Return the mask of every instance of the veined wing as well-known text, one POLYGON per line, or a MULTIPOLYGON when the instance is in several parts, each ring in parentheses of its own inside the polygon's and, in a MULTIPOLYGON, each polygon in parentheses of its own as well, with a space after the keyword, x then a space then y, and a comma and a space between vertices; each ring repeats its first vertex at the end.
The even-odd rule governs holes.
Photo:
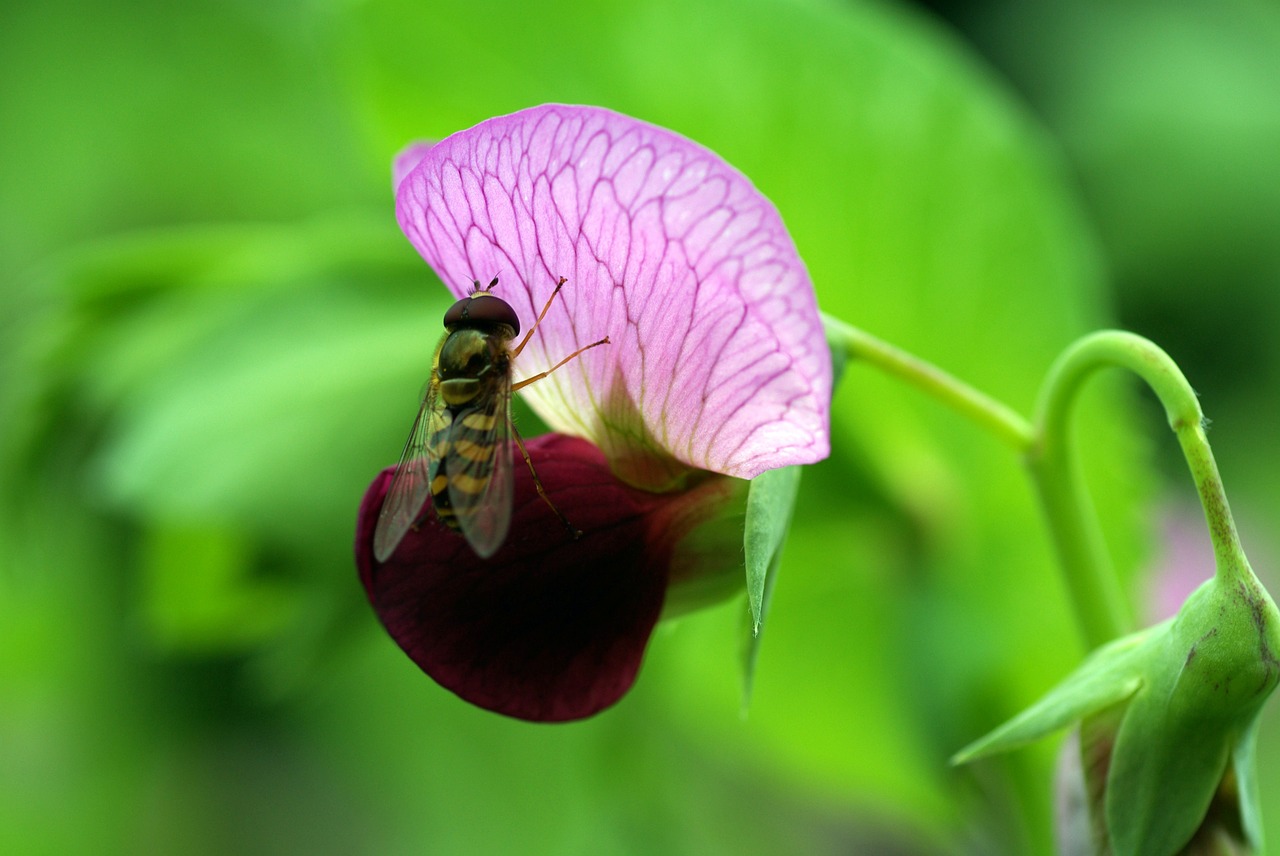
POLYGON ((501 546, 509 530, 513 497, 513 457, 510 427, 511 378, 508 374, 498 379, 495 394, 484 397, 481 403, 457 412, 450 428, 450 446, 446 463, 450 504, 461 530, 476 553, 483 558, 488 558, 501 546))
POLYGON ((438 382, 433 368, 432 377, 394 473, 382 506, 373 539, 374 556, 380 562, 386 561, 395 550, 407 531, 420 519, 430 494, 431 483, 440 462, 433 459, 432 441, 441 428, 442 408, 438 393, 438 382))

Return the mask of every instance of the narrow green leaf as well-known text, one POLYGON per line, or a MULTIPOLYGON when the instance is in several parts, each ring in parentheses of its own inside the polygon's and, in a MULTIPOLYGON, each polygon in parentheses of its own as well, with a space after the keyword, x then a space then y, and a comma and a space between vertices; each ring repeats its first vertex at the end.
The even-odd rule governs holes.
MULTIPOLYGON (((780 557, 789 527, 800 477, 799 467, 790 467, 779 470, 766 471, 751 482, 744 528, 745 559, 750 616, 742 647, 743 689, 743 713, 750 702, 761 640, 761 627, 768 612, 780 557)), ((844 348, 829 339, 828 344, 831 350, 834 389, 842 377, 848 359, 844 348)))
POLYGON ((956 753, 950 761, 956 765, 1015 748, 1040 738, 1073 722, 1132 696, 1143 683, 1140 669, 1146 653, 1146 642, 1157 637, 1166 625, 1159 625, 1125 637, 1097 650, 1078 668, 1035 704, 993 731, 956 753))
POLYGON ((747 590, 750 609, 749 625, 745 631, 742 652, 743 686, 743 708, 744 714, 750 700, 761 639, 761 630, 771 599, 782 549, 789 528, 800 479, 800 466, 765 471, 750 482, 744 525, 744 544, 747 590))
POLYGON ((800 479, 800 467, 793 466, 766 471, 751 481, 744 524, 744 542, 747 588, 752 620, 752 635, 758 635, 764 616, 763 608, 766 584, 788 530, 800 479))
MULTIPOLYGON (((744 629, 742 653, 743 682, 742 689, 742 712, 744 716, 751 700, 754 684, 754 678, 762 637, 759 625, 755 623, 754 618, 748 616, 745 620, 747 625, 744 629)), ((766 574, 761 601, 760 614, 763 618, 768 612, 777 576, 776 572, 780 561, 783 544, 780 543, 766 574)))

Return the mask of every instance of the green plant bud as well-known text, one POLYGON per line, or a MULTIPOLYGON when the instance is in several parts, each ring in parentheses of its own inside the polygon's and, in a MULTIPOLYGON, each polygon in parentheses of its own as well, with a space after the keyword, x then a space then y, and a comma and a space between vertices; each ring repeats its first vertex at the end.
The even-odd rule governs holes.
POLYGON ((1161 856, 1183 852, 1194 839, 1201 853, 1242 852, 1262 847, 1254 768, 1253 732, 1261 706, 1280 681, 1280 612, 1240 555, 1236 566, 1224 568, 1189 597, 1175 618, 1102 647, 1035 705, 954 756, 954 763, 963 763, 1026 743, 1080 720, 1081 756, 1097 852, 1128 856, 1161 856))

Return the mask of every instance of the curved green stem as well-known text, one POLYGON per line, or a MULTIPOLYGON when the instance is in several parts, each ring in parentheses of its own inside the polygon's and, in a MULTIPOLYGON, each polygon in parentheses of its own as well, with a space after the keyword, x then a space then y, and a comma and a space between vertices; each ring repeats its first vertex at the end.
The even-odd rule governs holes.
POLYGON ((1045 512, 1045 516, 1064 574, 1064 579, 1087 647, 1092 649, 1131 630, 1122 592, 1102 536, 1100 525, 1080 472, 1069 433, 1068 415, 1080 386, 1091 371, 1106 363, 1086 344, 1094 340, 1089 336, 1067 349, 1052 366, 1043 388, 1036 421, 1036 441, 1026 460, 1045 512))
POLYGON ((1085 379, 1096 369, 1112 365, 1133 371, 1155 391, 1180 442, 1201 499, 1213 539, 1219 578, 1247 572, 1247 563, 1234 560, 1243 556, 1218 471, 1203 429, 1203 415, 1194 391, 1170 357, 1147 338, 1119 331, 1104 331, 1083 337, 1067 349, 1054 364, 1044 385, 1034 425, 1001 403, 930 364, 871 335, 833 318, 822 316, 828 341, 848 358, 860 360, 914 386, 984 428, 1024 456, 1042 503, 1078 621, 1090 649, 1130 632, 1131 620, 1070 442, 1069 417, 1074 400, 1085 379))
POLYGON ((822 315, 828 341, 842 347, 847 357, 865 362, 912 385, 978 424, 1018 451, 1025 452, 1030 448, 1034 436, 1030 423, 1010 408, 936 367, 869 334, 828 316, 822 315))
POLYGON ((1083 380, 1097 368, 1111 366, 1127 369, 1142 378, 1155 393, 1164 407, 1169 424, 1179 440, 1203 507, 1214 547, 1218 576, 1235 574, 1241 566, 1235 559, 1243 554, 1217 466, 1203 429, 1204 417, 1196 394, 1174 361, 1158 346, 1141 336, 1121 331, 1102 331, 1082 338, 1065 351, 1051 371, 1044 390, 1037 424, 1040 440, 1032 460, 1033 469, 1065 470, 1074 468, 1066 439, 1066 422, 1071 403, 1083 380))
POLYGON ((823 315, 828 340, 848 357, 866 362, 932 396, 989 431, 1026 458, 1042 501, 1077 617, 1090 648, 1121 635, 1127 626, 1121 593, 1110 564, 1095 515, 1064 438, 1066 405, 1073 393, 1051 378, 1049 388, 1057 390, 1051 411, 1056 429, 1046 437, 1043 418, 1038 429, 1011 409, 930 364, 871 335, 823 315))

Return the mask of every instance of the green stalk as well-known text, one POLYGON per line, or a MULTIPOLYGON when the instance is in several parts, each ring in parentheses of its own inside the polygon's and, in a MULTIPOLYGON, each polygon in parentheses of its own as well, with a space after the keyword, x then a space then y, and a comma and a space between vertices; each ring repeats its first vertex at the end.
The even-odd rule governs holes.
POLYGON ((1029 422, 1007 406, 932 365, 867 333, 824 314, 823 321, 828 341, 841 348, 847 357, 865 362, 919 389, 985 429, 1020 453, 1025 453, 1031 446, 1034 434, 1029 422))
POLYGON ((1036 442, 1027 456, 1027 464, 1039 496, 1064 575, 1064 579, 1087 647, 1092 649, 1126 633, 1132 628, 1123 596, 1102 537, 1101 529, 1076 459, 1070 435, 1068 418, 1077 393, 1088 374, 1108 361, 1096 352, 1094 336, 1088 336, 1069 347, 1052 366, 1042 391, 1036 421, 1036 442))
POLYGON ((1113 366, 1133 371, 1155 391, 1180 442, 1201 499, 1214 544, 1219 578, 1247 572, 1247 564, 1233 560, 1243 555, 1216 464, 1203 430, 1203 415, 1194 391, 1169 355, 1145 338, 1121 331, 1103 331, 1086 336, 1069 347, 1052 366, 1042 392, 1034 425, 1011 409, 933 365, 841 321, 823 315, 826 335, 832 346, 847 357, 869 364, 919 389, 981 427, 1024 456, 1041 501, 1085 644, 1092 649, 1131 631, 1131 620, 1070 441, 1069 416, 1076 396, 1085 379, 1100 367, 1113 366))
POLYGON ((1089 648, 1121 635, 1127 628, 1121 593, 1102 540, 1100 528, 1065 438, 1068 406, 1080 379, 1060 359, 1046 387, 1051 392, 1036 427, 1009 408, 932 365, 845 323, 823 316, 828 340, 849 358, 860 360, 914 386, 982 427, 1025 457, 1042 501, 1077 619, 1089 648))
POLYGON ((1084 378, 1098 367, 1111 366, 1124 368, 1138 375, 1154 391, 1164 408, 1168 422, 1178 439, 1201 501, 1215 551, 1217 573, 1221 576, 1234 574, 1240 566, 1235 560, 1243 553, 1215 460, 1203 428, 1204 420, 1198 397, 1176 364, 1161 348, 1141 336, 1121 331, 1102 331, 1082 338, 1068 349, 1050 372, 1037 425, 1041 435, 1040 461, 1069 454, 1065 451, 1066 416, 1071 400, 1084 378))

